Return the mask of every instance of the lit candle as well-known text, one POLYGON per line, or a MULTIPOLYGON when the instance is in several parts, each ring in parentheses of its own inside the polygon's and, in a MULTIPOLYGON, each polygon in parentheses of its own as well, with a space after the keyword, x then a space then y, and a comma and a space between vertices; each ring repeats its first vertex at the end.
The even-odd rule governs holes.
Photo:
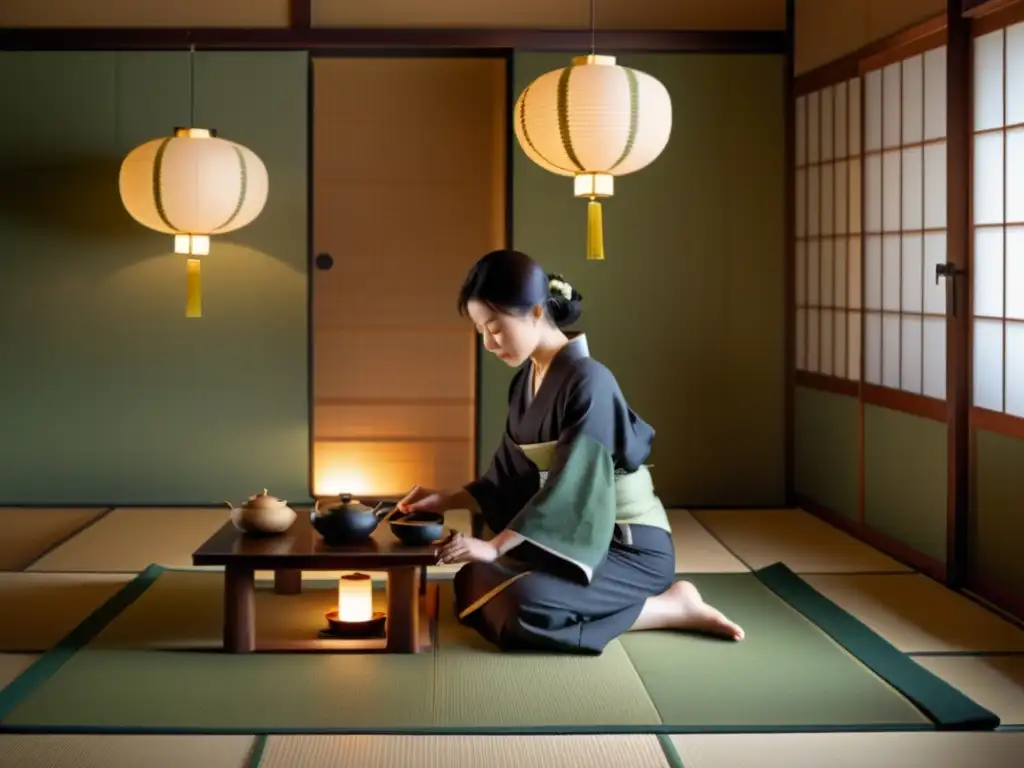
POLYGON ((338 617, 340 621, 349 623, 370 621, 373 616, 372 581, 369 575, 358 573, 343 575, 339 580, 338 595, 338 617))

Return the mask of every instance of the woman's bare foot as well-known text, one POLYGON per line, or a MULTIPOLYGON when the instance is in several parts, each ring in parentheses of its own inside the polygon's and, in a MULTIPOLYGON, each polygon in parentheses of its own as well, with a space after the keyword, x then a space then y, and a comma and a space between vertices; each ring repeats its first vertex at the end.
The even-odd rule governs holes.
POLYGON ((692 583, 681 581, 674 584, 662 594, 648 599, 645 604, 640 616, 634 624, 631 630, 670 629, 703 633, 738 641, 744 639, 745 633, 741 627, 728 619, 720 611, 705 603, 696 587, 692 583))

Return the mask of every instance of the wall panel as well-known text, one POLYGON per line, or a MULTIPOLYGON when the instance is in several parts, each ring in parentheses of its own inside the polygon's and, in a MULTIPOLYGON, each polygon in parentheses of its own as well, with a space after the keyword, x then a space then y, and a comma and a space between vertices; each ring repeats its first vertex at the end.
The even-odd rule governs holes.
POLYGON ((314 493, 402 493, 412 485, 449 486, 468 482, 475 470, 476 340, 472 325, 456 313, 457 291, 472 262, 504 241, 505 61, 503 59, 318 58, 314 63, 315 101, 314 142, 314 251, 332 254, 334 268, 314 271, 314 493))
POLYGON ((307 57, 300 53, 198 53, 196 59, 196 121, 248 146, 265 161, 271 182, 267 206, 257 220, 242 230, 212 239, 211 254, 203 259, 204 317, 185 318, 185 258, 172 253, 172 238, 147 230, 132 220, 120 204, 117 179, 120 162, 133 147, 189 122, 187 53, 0 53, 0 86, 7 118, 0 123, 0 349, 4 350, 0 396, 7 405, 0 413, 0 504, 174 505, 216 503, 264 488, 293 500, 306 496, 308 470, 306 258, 306 205, 307 57))

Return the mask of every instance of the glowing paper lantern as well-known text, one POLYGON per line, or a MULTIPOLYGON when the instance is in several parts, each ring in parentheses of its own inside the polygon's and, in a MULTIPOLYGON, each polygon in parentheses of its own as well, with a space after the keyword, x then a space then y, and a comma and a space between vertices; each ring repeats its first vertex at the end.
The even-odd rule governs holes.
POLYGON ((120 168, 119 183, 121 199, 129 214, 142 225, 159 232, 174 235, 175 252, 193 257, 188 260, 186 316, 201 317, 201 276, 199 256, 209 255, 209 236, 237 230, 252 222, 262 211, 268 195, 268 174, 263 162, 249 149, 236 143, 216 137, 216 131, 196 128, 176 128, 173 136, 152 140, 134 149, 124 160, 120 168))
POLYGON ((370 621, 373 617, 372 582, 370 576, 360 573, 355 573, 342 576, 339 580, 338 599, 338 619, 343 622, 350 623, 362 623, 370 621))
POLYGON ((575 196, 589 198, 587 259, 604 259, 601 207, 597 199, 613 196, 614 178, 640 170, 655 160, 667 145, 672 129, 672 108, 670 96, 663 84, 644 72, 616 65, 615 57, 590 54, 573 58, 571 66, 544 74, 528 86, 519 97, 515 109, 514 124, 516 136, 525 154, 542 168, 556 174, 574 177, 575 196))

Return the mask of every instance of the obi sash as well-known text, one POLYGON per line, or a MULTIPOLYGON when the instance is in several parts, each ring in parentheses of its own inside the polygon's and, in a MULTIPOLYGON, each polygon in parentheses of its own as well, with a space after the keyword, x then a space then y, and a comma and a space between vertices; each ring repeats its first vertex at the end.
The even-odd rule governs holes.
MULTIPOLYGON (((539 470, 541 490, 508 525, 511 534, 499 550, 501 556, 525 541, 577 567, 588 582, 592 581, 594 569, 605 559, 616 526, 624 543, 631 543, 630 525, 650 525, 669 530, 668 519, 663 506, 654 493, 653 481, 647 467, 643 466, 631 473, 616 472, 604 446, 588 438, 579 438, 559 473, 555 485, 547 488, 557 443, 553 442, 518 446, 539 470)), ((478 599, 459 614, 464 618, 480 608, 513 583, 532 571, 519 572, 478 599)))

